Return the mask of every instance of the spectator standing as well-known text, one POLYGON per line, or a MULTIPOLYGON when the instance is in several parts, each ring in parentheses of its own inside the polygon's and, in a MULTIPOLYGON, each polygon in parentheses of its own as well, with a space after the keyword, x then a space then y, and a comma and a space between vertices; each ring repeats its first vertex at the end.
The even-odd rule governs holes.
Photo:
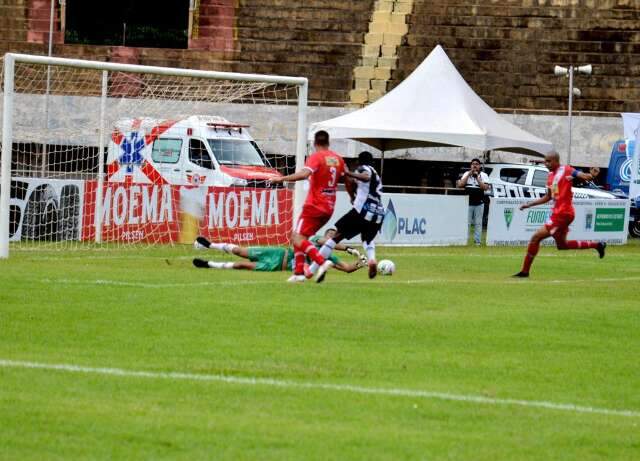
POLYGON ((487 174, 482 171, 482 166, 479 159, 475 158, 471 161, 470 170, 465 173, 457 183, 457 187, 465 190, 469 198, 469 227, 474 226, 474 241, 477 246, 481 244, 483 220, 485 207, 484 200, 485 191, 489 189, 489 179, 487 174))

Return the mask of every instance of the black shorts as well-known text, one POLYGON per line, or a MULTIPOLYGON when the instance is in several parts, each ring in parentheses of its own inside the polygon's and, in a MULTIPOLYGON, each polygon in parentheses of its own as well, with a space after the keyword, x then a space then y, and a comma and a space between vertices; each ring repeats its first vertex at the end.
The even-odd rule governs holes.
POLYGON ((375 237, 381 229, 382 222, 378 223, 365 220, 353 207, 349 212, 344 215, 337 221, 335 225, 338 232, 344 239, 351 239, 360 233, 362 241, 368 243, 374 240, 375 237))

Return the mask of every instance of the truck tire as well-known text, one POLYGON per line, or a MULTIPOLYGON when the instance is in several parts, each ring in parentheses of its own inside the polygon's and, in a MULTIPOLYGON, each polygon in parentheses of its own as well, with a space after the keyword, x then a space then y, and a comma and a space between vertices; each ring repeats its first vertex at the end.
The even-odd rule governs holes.
POLYGON ((55 241, 59 240, 59 206, 55 191, 51 185, 44 184, 35 188, 29 197, 25 210, 22 235, 23 239, 37 241, 55 241))
POLYGON ((80 203, 80 194, 78 186, 74 185, 65 185, 62 189, 60 195, 60 207, 59 211, 60 215, 60 223, 59 227, 60 237, 61 240, 79 240, 80 203))

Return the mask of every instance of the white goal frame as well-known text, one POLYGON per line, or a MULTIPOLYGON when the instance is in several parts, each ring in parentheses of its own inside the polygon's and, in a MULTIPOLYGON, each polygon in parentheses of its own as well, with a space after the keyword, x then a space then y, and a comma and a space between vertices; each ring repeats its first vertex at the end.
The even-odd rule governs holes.
MULTIPOLYGON (((153 74, 165 76, 192 77, 207 79, 280 84, 298 87, 296 158, 296 170, 300 169, 304 164, 307 147, 307 113, 308 79, 303 77, 276 76, 186 69, 114 63, 11 53, 4 55, 4 84, 2 134, 2 151, 0 185, 1 190, 0 199, 0 259, 9 257, 9 238, 11 171, 13 132, 14 82, 15 63, 62 66, 98 70, 102 70, 102 92, 101 99, 99 141, 98 183, 96 207, 100 207, 104 184, 104 155, 105 112, 107 93, 108 72, 123 72, 153 74)), ((302 183, 298 182, 295 186, 293 215, 294 221, 301 211, 304 195, 302 183)), ((96 242, 100 242, 101 219, 96 219, 96 242)), ((96 216, 101 216, 100 210, 97 210, 96 216)))

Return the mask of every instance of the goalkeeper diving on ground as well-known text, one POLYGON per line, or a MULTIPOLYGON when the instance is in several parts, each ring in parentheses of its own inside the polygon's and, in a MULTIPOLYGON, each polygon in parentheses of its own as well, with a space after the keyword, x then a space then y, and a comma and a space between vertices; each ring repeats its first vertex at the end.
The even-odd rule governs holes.
MULTIPOLYGON (((200 268, 248 270, 265 272, 292 271, 294 262, 294 252, 292 248, 263 246, 242 247, 231 243, 213 243, 202 237, 198 237, 194 243, 194 248, 200 250, 211 249, 234 255, 246 260, 233 262, 229 261, 212 261, 196 258, 192 261, 194 266, 200 268)), ((354 272, 367 265, 367 258, 363 256, 355 249, 346 245, 337 245, 335 249, 349 253, 357 258, 356 262, 348 263, 332 255, 330 259, 336 269, 348 273, 354 272)), ((309 240, 318 248, 335 235, 335 229, 328 229, 323 236, 314 236, 309 240)))

